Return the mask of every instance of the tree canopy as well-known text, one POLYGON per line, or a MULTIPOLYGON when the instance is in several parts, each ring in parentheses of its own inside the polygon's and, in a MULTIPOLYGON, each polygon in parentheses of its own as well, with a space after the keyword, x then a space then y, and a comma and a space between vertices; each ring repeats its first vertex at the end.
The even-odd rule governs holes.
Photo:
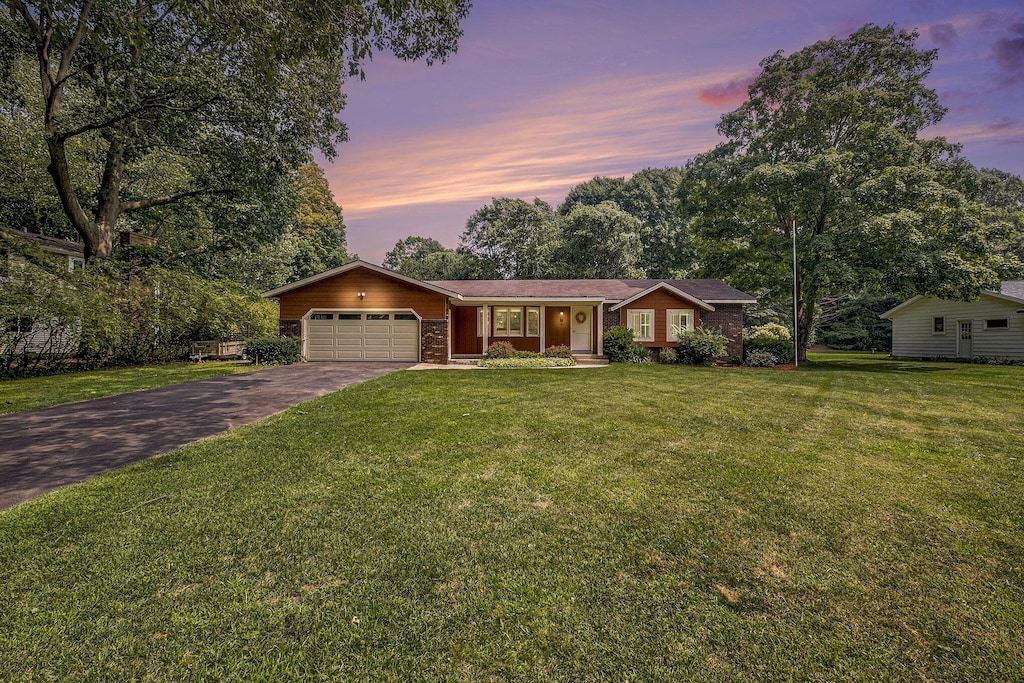
MULTIPOLYGON (((397 0, 386 2, 327 0, 315 3, 238 0, 217 3, 215 10, 205 3, 130 2, 126 0, 67 2, 0 0, 5 11, 0 19, 0 73, 11 72, 20 61, 32 63, 38 76, 36 93, 49 172, 65 215, 84 241, 87 257, 109 255, 118 221, 131 214, 192 199, 232 206, 272 203, 314 147, 330 157, 347 132, 336 116, 345 103, 341 85, 347 77, 362 75, 362 65, 377 51, 388 51, 403 59, 443 60, 455 50, 469 4, 467 0, 397 0)), ((22 100, 22 109, 34 106, 22 100)))
POLYGON ((916 33, 868 24, 845 39, 824 40, 788 56, 779 52, 761 61, 761 72, 749 88, 749 100, 722 118, 717 129, 727 141, 689 163, 682 185, 681 202, 692 218, 701 249, 702 268, 744 288, 767 287, 781 298, 789 287, 791 225, 797 225, 799 337, 807 343, 819 301, 825 294, 876 285, 896 294, 924 293, 949 298, 969 297, 999 280, 990 258, 987 235, 970 181, 973 169, 958 156, 959 149, 942 138, 923 139, 920 132, 940 120, 945 112, 934 91, 924 85, 937 52, 916 49, 916 33))

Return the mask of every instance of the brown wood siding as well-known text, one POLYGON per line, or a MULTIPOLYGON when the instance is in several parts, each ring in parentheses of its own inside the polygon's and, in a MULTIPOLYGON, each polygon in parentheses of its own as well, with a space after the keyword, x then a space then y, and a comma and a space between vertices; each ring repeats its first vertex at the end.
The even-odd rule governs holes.
POLYGON ((477 335, 479 307, 454 306, 451 308, 453 316, 453 354, 482 354, 482 337, 477 335))
POLYGON ((570 316, 571 308, 568 306, 548 306, 545 310, 545 344, 546 348, 559 345, 570 346, 570 316), (563 314, 560 320, 559 316, 560 312, 563 314))
POLYGON ((363 268, 358 268, 280 295, 280 319, 302 318, 310 309, 413 309, 422 319, 435 320, 444 320, 447 300, 444 295, 387 277, 363 268), (367 295, 362 300, 356 295, 364 291, 367 295))
POLYGON ((540 337, 492 337, 487 340, 489 344, 501 341, 510 343, 516 350, 532 351, 539 352, 540 348, 540 337))
POLYGON ((627 311, 639 309, 645 310, 654 309, 654 342, 637 342, 644 346, 651 347, 677 346, 678 342, 667 340, 667 310, 672 309, 692 309, 694 319, 693 323, 695 328, 700 325, 701 315, 702 310, 694 303, 677 297, 662 289, 651 293, 635 301, 620 309, 620 322, 621 326, 627 326, 628 320, 627 311))

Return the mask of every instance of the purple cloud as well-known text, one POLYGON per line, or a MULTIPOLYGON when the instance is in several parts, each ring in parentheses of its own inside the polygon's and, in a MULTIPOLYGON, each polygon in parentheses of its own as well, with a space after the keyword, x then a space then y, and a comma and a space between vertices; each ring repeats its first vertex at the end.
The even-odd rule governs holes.
POLYGON ((949 23, 941 23, 930 27, 928 33, 932 41, 938 46, 946 48, 951 48, 956 42, 958 37, 958 33, 953 25, 949 23))
POLYGON ((996 41, 993 48, 993 56, 998 65, 1004 70, 1015 73, 1024 71, 1024 37, 1016 38, 1002 38, 996 41))
POLYGON ((737 106, 747 100, 749 84, 754 80, 754 76, 752 76, 713 85, 703 89, 698 93, 697 98, 701 103, 714 107, 731 106, 737 106))

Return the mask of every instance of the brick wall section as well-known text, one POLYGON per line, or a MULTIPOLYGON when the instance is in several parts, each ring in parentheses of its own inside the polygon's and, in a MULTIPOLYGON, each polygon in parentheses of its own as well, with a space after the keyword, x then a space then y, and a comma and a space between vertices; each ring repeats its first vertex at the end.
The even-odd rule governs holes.
POLYGON ((448 358, 448 324, 446 320, 421 320, 421 363, 447 364, 448 358))
POLYGON ((727 355, 731 357, 742 357, 742 333, 744 318, 742 304, 715 304, 715 311, 701 311, 702 326, 710 328, 720 328, 725 336, 732 340, 727 344, 726 351, 727 355))
POLYGON ((279 336, 292 337, 297 338, 301 336, 301 319, 279 319, 279 336))
POLYGON ((605 304, 603 307, 603 316, 601 334, 616 326, 620 325, 620 311, 610 311, 611 304, 605 304))

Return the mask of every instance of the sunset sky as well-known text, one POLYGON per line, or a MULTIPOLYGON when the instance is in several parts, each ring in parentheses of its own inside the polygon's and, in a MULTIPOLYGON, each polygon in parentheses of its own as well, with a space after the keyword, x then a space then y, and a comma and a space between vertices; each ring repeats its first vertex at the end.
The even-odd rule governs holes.
POLYGON ((497 196, 541 198, 557 206, 572 186, 597 175, 627 176, 644 168, 680 165, 719 142, 715 127, 720 116, 742 102, 761 59, 778 50, 788 53, 830 36, 844 36, 868 22, 919 30, 918 47, 940 49, 929 83, 949 111, 941 124, 925 132, 962 143, 965 156, 974 164, 1024 175, 1024 4, 1023 0, 933 1, 808 0, 754 2, 731 0, 707 1, 479 0, 470 12, 458 53, 445 64, 404 63, 382 56, 367 66, 367 81, 344 84, 349 101, 341 117, 349 126, 350 141, 341 145, 333 163, 321 160, 348 227, 348 249, 377 264, 397 240, 412 235, 430 236, 453 248, 471 213, 497 196))

